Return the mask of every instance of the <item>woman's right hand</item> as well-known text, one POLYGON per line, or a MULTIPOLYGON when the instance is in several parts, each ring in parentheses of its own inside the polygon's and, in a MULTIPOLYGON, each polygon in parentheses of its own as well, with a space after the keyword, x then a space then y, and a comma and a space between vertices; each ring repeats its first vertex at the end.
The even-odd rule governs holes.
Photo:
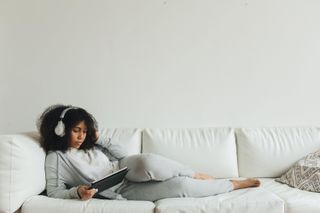
POLYGON ((89 189, 89 186, 84 185, 80 185, 80 187, 79 185, 77 189, 78 195, 79 195, 81 200, 86 200, 91 199, 98 190, 93 188, 91 189, 89 189))
POLYGON ((96 142, 98 140, 100 135, 98 130, 96 128, 95 131, 95 136, 96 142))

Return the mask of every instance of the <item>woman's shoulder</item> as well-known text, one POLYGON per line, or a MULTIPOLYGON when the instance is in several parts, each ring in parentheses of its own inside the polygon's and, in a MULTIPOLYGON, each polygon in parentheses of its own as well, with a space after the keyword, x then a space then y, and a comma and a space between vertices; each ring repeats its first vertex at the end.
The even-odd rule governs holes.
POLYGON ((64 154, 65 156, 65 153, 61 151, 49 151, 46 156, 46 161, 55 161, 59 158, 61 158, 64 154))
POLYGON ((79 149, 69 149, 65 151, 56 150, 54 151, 49 151, 46 156, 46 158, 65 157, 69 155, 73 155, 82 153, 88 153, 92 152, 101 151, 101 147, 97 146, 94 146, 93 148, 85 150, 79 149))
POLYGON ((47 156, 51 156, 63 153, 62 151, 56 150, 54 151, 49 151, 46 156, 49 157, 47 156))

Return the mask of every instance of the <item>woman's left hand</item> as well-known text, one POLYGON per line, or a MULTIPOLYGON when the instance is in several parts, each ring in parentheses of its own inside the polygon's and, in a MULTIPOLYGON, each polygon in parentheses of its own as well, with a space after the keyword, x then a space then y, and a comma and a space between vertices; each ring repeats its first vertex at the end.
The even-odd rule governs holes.
POLYGON ((100 135, 98 130, 96 128, 95 130, 95 134, 96 142, 98 140, 100 135))
POLYGON ((91 199, 98 190, 93 188, 91 190, 89 186, 84 185, 80 185, 79 187, 78 185, 77 191, 79 195, 81 200, 86 200, 91 199))
POLYGON ((207 180, 211 180, 214 178, 212 176, 202 173, 194 173, 196 174, 192 177, 195 179, 207 180))

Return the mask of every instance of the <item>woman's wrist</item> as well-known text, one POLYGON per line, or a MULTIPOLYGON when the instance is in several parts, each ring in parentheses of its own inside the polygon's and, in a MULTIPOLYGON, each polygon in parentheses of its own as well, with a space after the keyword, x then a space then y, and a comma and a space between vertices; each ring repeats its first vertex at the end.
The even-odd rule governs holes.
POLYGON ((77 194, 80 200, 81 199, 82 199, 81 195, 79 191, 79 188, 81 187, 77 187, 77 194))

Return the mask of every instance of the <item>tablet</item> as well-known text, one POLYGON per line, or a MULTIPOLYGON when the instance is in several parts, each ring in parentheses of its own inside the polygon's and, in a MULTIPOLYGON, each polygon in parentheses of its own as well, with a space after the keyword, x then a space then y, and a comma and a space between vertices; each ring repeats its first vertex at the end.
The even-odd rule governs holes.
POLYGON ((96 188, 94 189, 98 189, 98 192, 101 192, 107 189, 120 183, 125 177, 128 171, 129 171, 127 167, 125 167, 99 180, 92 182, 89 189, 96 188))

